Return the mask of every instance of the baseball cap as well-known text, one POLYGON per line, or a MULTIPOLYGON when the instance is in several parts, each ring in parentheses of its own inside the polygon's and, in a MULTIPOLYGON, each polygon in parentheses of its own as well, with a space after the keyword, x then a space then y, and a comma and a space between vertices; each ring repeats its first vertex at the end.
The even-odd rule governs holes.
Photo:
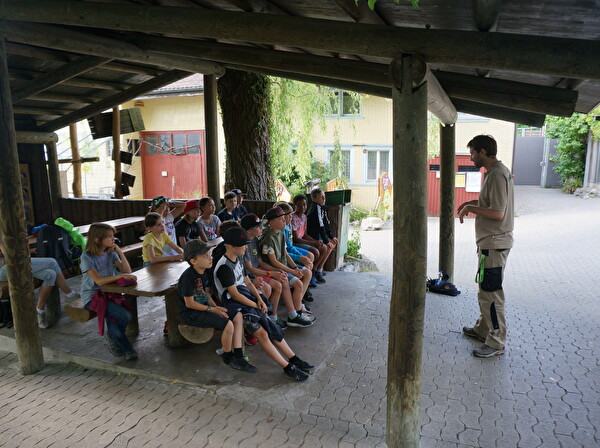
POLYGON ((275 219, 282 216, 288 215, 292 212, 284 212, 282 208, 280 207, 273 207, 267 211, 265 215, 265 219, 268 221, 275 219))
POLYGON ((234 193, 237 195, 245 195, 247 194, 241 191, 243 190, 238 189, 234 189, 230 191, 234 193))
POLYGON ((158 195, 153 198, 151 202, 151 208, 156 208, 162 205, 162 204, 170 201, 170 199, 162 195, 158 195))
POLYGON ((249 230, 253 228, 258 227, 262 224, 262 220, 256 215, 252 213, 248 213, 241 218, 240 223, 241 227, 246 230, 249 230))
POLYGON ((199 201, 197 200, 189 200, 185 202, 185 207, 183 212, 185 213, 196 208, 200 208, 199 201))
POLYGON ((212 247, 208 245, 202 241, 198 240, 192 240, 187 242, 184 248, 184 258, 187 262, 192 258, 196 257, 197 255, 201 255, 206 253, 210 251, 212 247))
POLYGON ((226 231, 223 237, 224 243, 237 247, 245 246, 253 241, 248 237, 247 232, 243 228, 239 227, 232 227, 226 231))

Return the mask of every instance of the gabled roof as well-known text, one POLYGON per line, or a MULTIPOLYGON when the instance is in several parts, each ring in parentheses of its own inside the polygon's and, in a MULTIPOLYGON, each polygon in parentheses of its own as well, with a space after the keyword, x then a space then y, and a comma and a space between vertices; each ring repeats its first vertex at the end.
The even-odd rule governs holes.
POLYGON ((9 70, 16 121, 20 129, 54 130, 197 73, 221 75, 228 69, 253 71, 390 97, 389 63, 402 52, 417 52, 427 65, 429 92, 438 84, 438 95, 448 100, 441 112, 449 121, 457 114, 450 109, 528 124, 542 124, 545 114, 569 115, 574 111, 589 113, 600 101, 600 17, 595 2, 564 2, 546 1, 420 0, 417 8, 406 1, 378 0, 372 12, 364 0, 269 0, 93 0, 82 1, 64 0, 0 0, 0 28, 6 34, 9 70))

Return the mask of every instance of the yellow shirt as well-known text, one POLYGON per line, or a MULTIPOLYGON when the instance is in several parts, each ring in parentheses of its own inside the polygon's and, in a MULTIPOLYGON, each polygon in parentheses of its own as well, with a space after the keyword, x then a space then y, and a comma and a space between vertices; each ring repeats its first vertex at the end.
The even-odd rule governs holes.
POLYGON ((144 262, 151 262, 148 253, 148 246, 152 246, 154 249, 154 254, 158 257, 163 256, 163 250, 170 240, 171 242, 169 235, 165 232, 161 233, 158 238, 151 232, 144 236, 143 243, 142 253, 144 262))

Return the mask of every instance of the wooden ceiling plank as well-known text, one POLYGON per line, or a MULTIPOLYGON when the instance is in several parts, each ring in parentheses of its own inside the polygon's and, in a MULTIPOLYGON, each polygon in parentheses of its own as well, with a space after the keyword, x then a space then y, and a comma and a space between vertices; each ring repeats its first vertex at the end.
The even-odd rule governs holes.
POLYGON ((143 67, 143 66, 127 64, 113 61, 102 66, 103 69, 121 72, 138 74, 147 75, 156 77, 166 72, 164 70, 160 70, 150 67, 143 67))
POLYGON ((96 68, 110 61, 112 59, 92 56, 86 56, 78 59, 59 68, 54 70, 50 73, 35 79, 28 83, 18 86, 11 90, 13 105, 35 94, 42 92, 55 86, 69 79, 73 78, 94 68, 96 68))
POLYGON ((80 104, 91 104, 100 99, 101 98, 97 98, 88 96, 81 96, 64 94, 45 92, 36 94, 29 97, 30 99, 38 101, 57 102, 61 103, 80 104))
POLYGON ((173 70, 143 83, 132 87, 125 91, 106 98, 86 107, 80 109, 74 112, 40 126, 38 130, 43 131, 54 131, 61 128, 84 119, 135 98, 143 94, 186 77, 191 73, 177 70, 173 70))
POLYGON ((7 41, 6 43, 7 53, 11 55, 16 55, 43 60, 48 60, 60 62, 70 62, 75 58, 63 52, 23 44, 7 41))
MULTIPOLYGON (((168 57, 164 55, 145 51, 130 43, 121 40, 109 38, 92 33, 75 30, 57 26, 24 22, 0 21, 0 32, 11 36, 11 41, 54 49, 108 58, 155 65, 168 69, 177 69, 195 73, 214 74, 219 76, 224 73, 224 69, 214 62, 181 56, 168 57)), ((124 7, 124 5, 112 5, 124 7)), ((186 8, 174 8, 180 10, 186 8)), ((111 6, 106 4, 102 6, 111 6)))
MULTIPOLYGON (((338 21, 286 16, 188 8, 102 4, 89 3, 72 1, 46 0, 42 3, 34 0, 0 0, 0 18, 4 19, 152 33, 177 33, 183 36, 211 38, 227 37, 234 40, 270 44, 286 45, 360 55, 392 58, 402 52, 412 52, 422 55, 428 63, 444 63, 471 67, 545 74, 571 78, 600 79, 600 41, 555 38, 515 34, 409 28, 348 23, 338 21), (144 17, 144 20, 123 20, 123 17, 144 17)), ((122 59, 113 53, 113 57, 122 59)))

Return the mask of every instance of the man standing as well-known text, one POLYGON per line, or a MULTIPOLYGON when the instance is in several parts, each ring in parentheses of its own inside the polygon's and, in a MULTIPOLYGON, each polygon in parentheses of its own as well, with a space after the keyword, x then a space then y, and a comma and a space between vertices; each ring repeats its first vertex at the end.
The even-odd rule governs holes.
POLYGON ((458 210, 460 223, 468 213, 476 214, 475 227, 479 261, 476 281, 479 285, 478 299, 480 310, 480 316, 473 327, 463 327, 463 333, 467 336, 480 340, 485 345, 472 351, 474 356, 485 358, 505 354, 506 328, 504 304, 505 300, 502 283, 507 257, 513 245, 514 203, 513 177, 509 169, 496 158, 497 144, 492 136, 480 135, 472 139, 467 145, 470 151, 472 161, 477 168, 485 167, 486 171, 479 199, 463 203, 458 210))

